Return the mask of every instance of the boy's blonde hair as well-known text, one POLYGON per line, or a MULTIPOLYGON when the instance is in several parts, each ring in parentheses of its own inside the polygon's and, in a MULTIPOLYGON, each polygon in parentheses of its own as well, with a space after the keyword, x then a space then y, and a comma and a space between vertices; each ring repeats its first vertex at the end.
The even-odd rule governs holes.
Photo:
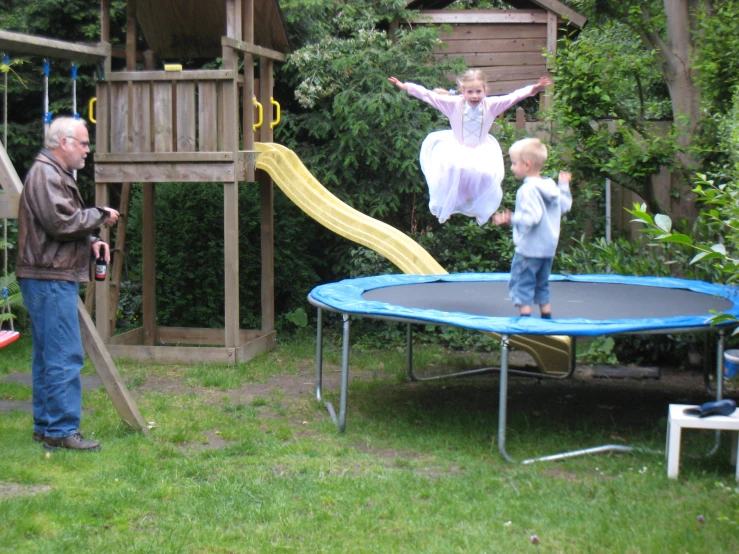
POLYGON ((511 145, 509 149, 509 155, 516 158, 517 160, 530 163, 533 169, 537 170, 541 170, 544 166, 548 157, 547 147, 537 138, 526 138, 518 141, 511 145))

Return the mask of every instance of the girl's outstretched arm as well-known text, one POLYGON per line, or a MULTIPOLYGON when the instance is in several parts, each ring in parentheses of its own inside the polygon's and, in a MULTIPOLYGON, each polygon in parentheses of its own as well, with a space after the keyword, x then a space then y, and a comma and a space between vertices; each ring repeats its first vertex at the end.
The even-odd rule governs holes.
POLYGON ((547 87, 553 84, 552 80, 548 77, 541 77, 537 83, 534 87, 534 94, 541 92, 547 87))
POLYGON ((387 78, 389 82, 390 82, 402 90, 407 92, 407 85, 396 78, 392 76, 387 78))

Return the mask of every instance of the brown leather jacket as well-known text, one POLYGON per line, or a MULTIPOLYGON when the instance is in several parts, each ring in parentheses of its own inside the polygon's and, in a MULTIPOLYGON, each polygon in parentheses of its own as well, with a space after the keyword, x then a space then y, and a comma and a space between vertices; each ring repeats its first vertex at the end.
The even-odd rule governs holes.
POLYGON ((76 282, 90 281, 91 244, 100 227, 108 216, 106 211, 97 207, 86 208, 72 173, 64 168, 50 151, 42 149, 26 176, 18 212, 18 254, 16 272, 17 278, 27 278, 76 282))

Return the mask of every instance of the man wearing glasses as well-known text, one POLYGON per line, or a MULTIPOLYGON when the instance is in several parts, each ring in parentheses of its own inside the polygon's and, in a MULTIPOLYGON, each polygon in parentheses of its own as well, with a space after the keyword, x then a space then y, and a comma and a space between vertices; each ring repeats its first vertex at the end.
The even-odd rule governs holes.
POLYGON ((110 263, 110 248, 97 235, 101 226, 113 227, 117 222, 120 213, 109 207, 86 207, 77 186, 73 172, 84 167, 89 150, 89 135, 84 121, 68 117, 59 117, 52 121, 45 136, 45 148, 40 151, 25 178, 18 214, 18 255, 16 271, 24 303, 30 316, 33 345, 32 369, 33 385, 33 439, 49 450, 59 448, 93 451, 101 448, 98 442, 84 439, 79 430, 81 415, 81 385, 80 372, 84 359, 78 315, 79 282, 90 281, 91 260, 101 257, 110 263))

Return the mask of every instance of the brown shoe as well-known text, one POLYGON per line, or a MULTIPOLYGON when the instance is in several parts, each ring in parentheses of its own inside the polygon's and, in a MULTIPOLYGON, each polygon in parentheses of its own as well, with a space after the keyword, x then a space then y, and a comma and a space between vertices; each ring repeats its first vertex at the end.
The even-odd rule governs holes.
POLYGON ((89 451, 96 451, 100 449, 100 443, 98 442, 84 439, 80 432, 61 438, 57 438, 46 436, 44 439, 44 448, 51 451, 55 450, 57 448, 63 448, 72 450, 89 451))
POLYGON ((34 442, 43 442, 44 440, 45 435, 43 433, 33 432, 33 436, 32 437, 34 442))

